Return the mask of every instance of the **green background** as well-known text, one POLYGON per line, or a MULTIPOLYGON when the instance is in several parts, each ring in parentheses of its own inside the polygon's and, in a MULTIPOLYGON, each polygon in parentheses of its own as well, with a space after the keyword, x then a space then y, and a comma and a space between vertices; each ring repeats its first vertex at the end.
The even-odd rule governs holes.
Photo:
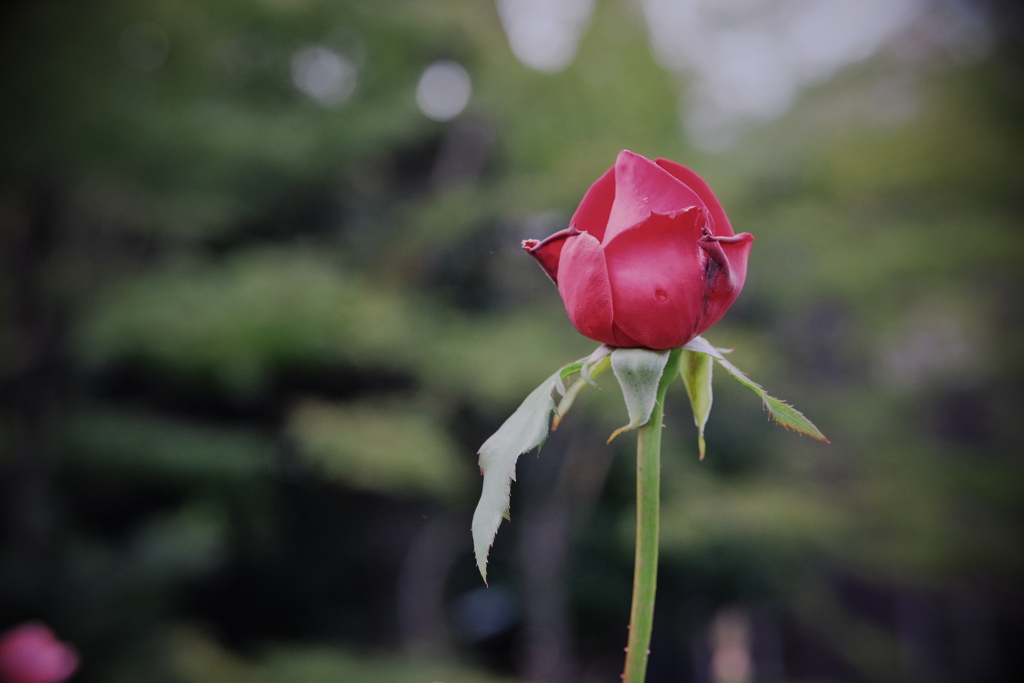
POLYGON ((518 244, 562 229, 586 189, 624 149, 683 162, 709 180, 737 229, 756 235, 744 293, 723 321, 704 335, 772 394, 794 403, 832 440, 827 446, 770 425, 756 397, 718 372, 703 463, 682 384, 669 393, 666 418, 661 576, 649 681, 710 681, 711 656, 735 642, 752 657, 755 680, 1003 681, 1024 672, 1022 655, 1022 427, 1024 112, 1020 15, 1013 3, 979 3, 993 42, 970 60, 936 47, 913 60, 900 57, 913 32, 802 93, 784 116, 748 126, 730 147, 712 153, 689 141, 679 116, 694 91, 655 60, 638 6, 624 0, 599 0, 571 65, 556 74, 532 70, 515 60, 494 5, 486 1, 56 1, 11 3, 0 11, 0 218, 3 264, 0 270, 0 629, 41 618, 82 654, 76 682, 617 681, 625 639, 631 578, 633 481, 630 437, 603 444, 626 415, 611 375, 582 396, 539 456, 524 455, 484 590, 472 560, 469 522, 480 484, 474 452, 540 380, 596 346, 573 331, 552 285, 518 244), (347 102, 327 107, 292 86, 289 60, 304 45, 324 45, 358 66, 357 86, 347 102), (419 76, 435 59, 457 60, 472 77, 472 100, 460 116, 441 124, 423 116, 413 96, 419 76), (892 82, 909 84, 916 106, 896 121, 871 115, 870 99, 892 82))

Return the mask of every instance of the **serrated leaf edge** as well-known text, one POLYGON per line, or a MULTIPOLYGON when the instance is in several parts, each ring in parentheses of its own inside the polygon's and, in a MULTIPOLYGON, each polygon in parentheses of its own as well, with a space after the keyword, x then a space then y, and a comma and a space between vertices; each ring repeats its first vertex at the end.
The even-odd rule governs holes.
POLYGON ((584 384, 594 384, 594 378, 604 372, 610 364, 611 347, 603 346, 587 357, 565 365, 534 389, 497 431, 488 438, 478 451, 478 460, 483 480, 480 499, 474 512, 471 530, 474 542, 474 553, 477 565, 486 585, 487 580, 486 567, 489 550, 492 546, 502 519, 510 519, 511 482, 515 480, 515 467, 521 455, 543 445, 548 436, 571 406, 576 395, 584 384), (578 372, 582 377, 566 389, 564 381, 578 372), (485 502, 497 498, 502 505, 486 507, 485 502), (504 441, 510 441, 515 444, 509 451, 499 445, 504 441), (551 393, 556 391, 562 398, 556 407, 551 393), (550 428, 548 421, 553 411, 557 414, 550 428), (515 435, 516 431, 526 432, 526 438, 515 435))
POLYGON ((752 380, 724 357, 725 350, 716 348, 699 335, 682 347, 686 350, 707 354, 711 356, 741 384, 751 390, 761 398, 763 406, 775 422, 788 430, 792 430, 829 444, 829 441, 807 417, 787 402, 769 395, 762 386, 752 380), (796 418, 780 414, 779 406, 794 413, 796 418))

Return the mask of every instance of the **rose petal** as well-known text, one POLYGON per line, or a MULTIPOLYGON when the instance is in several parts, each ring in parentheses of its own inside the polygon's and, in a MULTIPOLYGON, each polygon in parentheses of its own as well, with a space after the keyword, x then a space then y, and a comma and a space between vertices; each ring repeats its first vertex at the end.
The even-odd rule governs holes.
POLYGON ((609 217, 616 193, 615 167, 613 166, 600 177, 588 190, 570 221, 570 226, 574 226, 580 231, 588 232, 599 241, 603 240, 609 217))
POLYGON ((667 214, 695 206, 703 207, 703 203, 699 195, 658 165, 646 158, 628 151, 621 151, 615 165, 615 197, 608 220, 608 226, 600 242, 606 244, 621 232, 647 219, 652 212, 667 214))
POLYGON ((703 202, 704 206, 709 210, 713 221, 712 233, 717 236, 731 236, 735 233, 720 203, 707 183, 696 173, 688 168, 670 160, 659 158, 655 163, 679 180, 697 194, 703 202))
POLYGON ((745 282, 748 258, 754 239, 748 232, 730 237, 704 236, 697 245, 708 255, 708 264, 706 270, 706 286, 701 315, 697 325, 695 335, 700 334, 721 319, 738 296, 745 282))
POLYGON ((615 342, 614 346, 629 348, 633 348, 646 346, 634 339, 619 326, 613 322, 612 327, 612 331, 615 342))
POLYGON ((671 214, 653 214, 644 222, 620 233, 604 246, 613 297, 614 321, 623 331, 644 346, 655 349, 675 348, 683 345, 698 334, 695 329, 701 317, 706 286, 705 264, 708 260, 699 245, 708 218, 704 208, 695 207, 671 214))
POLYGON ((570 320, 580 333, 592 339, 611 345, 617 345, 612 329, 613 316, 612 293, 604 253, 598 240, 588 233, 584 232, 565 240, 558 269, 558 287, 570 320))
POLYGON ((574 228, 570 228, 557 232, 543 240, 529 239, 522 242, 523 249, 536 259, 550 279, 557 284, 557 273, 562 249, 567 238, 580 232, 574 228))

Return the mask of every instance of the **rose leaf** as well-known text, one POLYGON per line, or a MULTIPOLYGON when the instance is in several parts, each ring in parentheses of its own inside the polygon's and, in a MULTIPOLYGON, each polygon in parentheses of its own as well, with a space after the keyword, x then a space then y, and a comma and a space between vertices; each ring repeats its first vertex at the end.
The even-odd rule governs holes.
POLYGON ((568 364, 549 377, 529 395, 516 410, 479 449, 479 464, 483 480, 482 493, 473 517, 472 531, 476 561, 485 582, 487 557, 502 519, 509 519, 511 481, 515 481, 515 466, 520 455, 543 445, 549 433, 549 415, 557 408, 551 393, 557 391, 563 398, 558 408, 559 420, 571 405, 582 384, 591 383, 590 377, 600 374, 607 365, 601 355, 595 360, 588 358, 568 364), (567 390, 564 384, 565 379, 580 371, 587 372, 588 382, 580 378, 567 390))
POLYGON ((682 347, 689 351, 693 351, 711 356, 738 381, 761 398, 764 406, 774 420, 785 428, 790 429, 828 443, 828 439, 821 433, 813 423, 791 405, 779 399, 772 397, 758 384, 749 379, 745 374, 729 362, 724 356, 721 349, 715 348, 699 335, 682 347))

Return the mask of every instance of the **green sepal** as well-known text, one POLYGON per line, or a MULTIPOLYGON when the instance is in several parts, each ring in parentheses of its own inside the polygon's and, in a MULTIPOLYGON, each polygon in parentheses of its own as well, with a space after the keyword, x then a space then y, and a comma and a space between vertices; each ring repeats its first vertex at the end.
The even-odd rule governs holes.
POLYGON ((758 384, 749 379, 745 374, 729 362, 724 356, 722 350, 714 347, 706 340, 698 336, 682 347, 688 351, 692 351, 711 356, 738 381, 760 397, 765 408, 776 422, 785 428, 799 432, 828 443, 828 440, 809 419, 789 404, 771 396, 758 384))
POLYGON ((591 354, 582 365, 580 371, 581 377, 584 381, 592 386, 596 386, 594 379, 608 369, 610 361, 610 356, 615 349, 607 345, 602 345, 591 354))
POLYGON ((706 446, 704 435, 704 429, 710 413, 713 399, 712 391, 713 357, 707 354, 689 350, 683 348, 680 366, 680 374, 687 391, 693 411, 695 423, 698 429, 699 459, 703 460, 705 456, 706 446))
POLYGON ((617 348, 611 354, 611 366, 622 390, 630 420, 628 424, 614 431, 608 439, 609 443, 621 433, 646 424, 650 417, 656 402, 658 386, 669 358, 670 350, 655 350, 644 348, 617 348))
POLYGON ((556 412, 552 420, 551 431, 556 431, 562 419, 572 405, 576 396, 583 387, 587 385, 596 386, 595 378, 604 373, 610 366, 610 350, 608 354, 592 356, 579 366, 580 377, 568 389, 564 394, 556 409, 556 412))

